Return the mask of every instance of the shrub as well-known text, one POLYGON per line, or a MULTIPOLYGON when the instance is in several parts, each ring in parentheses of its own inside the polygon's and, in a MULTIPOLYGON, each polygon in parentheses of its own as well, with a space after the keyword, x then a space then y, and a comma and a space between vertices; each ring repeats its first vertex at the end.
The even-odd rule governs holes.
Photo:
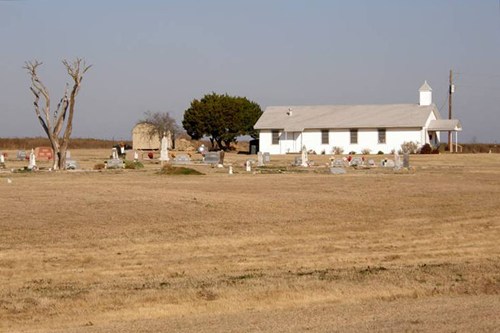
POLYGON ((93 168, 95 170, 101 170, 105 169, 105 164, 103 163, 97 163, 99 164, 95 164, 93 168))
POLYGON ((364 155, 366 155, 370 154, 371 150, 372 149, 367 148, 363 148, 365 149, 362 149, 361 153, 364 155))
POLYGON ((384 152, 379 150, 377 154, 379 155, 383 155, 384 153, 384 152))
POLYGON ((339 155, 343 154, 344 150, 343 148, 338 146, 334 146, 333 148, 332 146, 332 152, 333 154, 337 154, 339 155))
POLYGON ((426 144, 422 146, 420 150, 420 154, 431 154, 432 152, 432 146, 431 148, 430 144, 426 143, 426 144))
POLYGON ((349 155, 354 155, 357 153, 355 151, 351 151, 350 150, 349 155))
POLYGON ((137 161, 124 160, 124 165, 125 169, 139 169, 144 168, 144 166, 141 162, 137 161))
POLYGON ((164 165, 159 172, 159 174, 170 175, 203 175, 203 173, 193 169, 185 167, 176 167, 169 165, 164 165))
POLYGON ((414 154, 417 152, 418 148, 418 143, 411 141, 407 142, 403 142, 405 143, 401 144, 401 150, 403 153, 407 153, 414 154))

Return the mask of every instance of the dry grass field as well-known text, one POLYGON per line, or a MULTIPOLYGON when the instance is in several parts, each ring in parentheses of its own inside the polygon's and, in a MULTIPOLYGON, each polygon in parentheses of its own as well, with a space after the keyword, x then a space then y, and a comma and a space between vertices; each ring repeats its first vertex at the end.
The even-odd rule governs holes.
MULTIPOLYGON (((245 173, 242 166, 245 155, 227 154, 225 162, 234 164, 235 175, 228 175, 226 169, 195 166, 204 176, 170 176, 157 174, 160 165, 146 162, 142 170, 70 172, 0 173, 0 332, 370 332, 375 331, 406 332, 495 332, 500 326, 500 154, 411 156, 413 171, 396 173, 388 169, 350 170, 344 175, 330 175, 326 171, 327 156, 313 156, 317 166, 299 173, 287 166, 294 156, 274 157, 271 167, 262 172, 245 173)), ((72 155, 87 170, 106 159, 109 150, 73 150, 72 155)), ((28 163, 7 160, 7 168, 18 168, 28 163)))

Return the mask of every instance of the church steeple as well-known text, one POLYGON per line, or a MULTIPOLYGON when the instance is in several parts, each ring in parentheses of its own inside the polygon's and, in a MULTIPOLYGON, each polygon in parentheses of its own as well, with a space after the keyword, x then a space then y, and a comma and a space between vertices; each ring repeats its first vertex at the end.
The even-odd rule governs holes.
POLYGON ((428 106, 432 104, 432 89, 427 82, 426 80, 423 85, 419 88, 419 95, 420 93, 419 104, 421 106, 428 106))

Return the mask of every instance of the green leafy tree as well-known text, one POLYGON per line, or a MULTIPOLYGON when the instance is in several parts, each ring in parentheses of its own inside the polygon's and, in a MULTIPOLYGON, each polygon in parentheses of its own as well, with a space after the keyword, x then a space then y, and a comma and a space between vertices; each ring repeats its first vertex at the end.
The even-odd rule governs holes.
POLYGON ((243 135, 250 135, 255 138, 258 134, 253 127, 256 122, 262 113, 260 106, 256 103, 247 99, 246 97, 234 97, 226 94, 222 95, 213 93, 206 95, 199 100, 193 100, 189 109, 185 111, 182 124, 188 135, 195 139, 200 139, 208 135, 213 148, 216 144, 219 149, 228 150, 232 142, 235 142, 237 137, 243 135))

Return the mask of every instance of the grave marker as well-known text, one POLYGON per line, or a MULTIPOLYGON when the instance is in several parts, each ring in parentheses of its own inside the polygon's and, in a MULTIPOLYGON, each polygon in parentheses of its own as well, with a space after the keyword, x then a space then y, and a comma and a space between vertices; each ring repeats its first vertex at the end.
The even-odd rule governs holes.
POLYGON ((206 152, 204 158, 204 163, 207 164, 219 164, 220 162, 220 156, 219 152, 206 152))
POLYGON ((271 157, 269 152, 265 152, 264 154, 263 152, 263 163, 265 164, 269 164, 271 161, 271 157))
POLYGON ((176 156, 173 161, 174 161, 175 164, 189 164, 191 161, 190 157, 186 154, 180 154, 176 156))
POLYGON ((334 167, 330 168, 330 173, 333 174, 344 174, 346 173, 345 169, 341 168, 334 167))
POLYGON ((410 166, 410 154, 406 152, 405 152, 403 156, 403 167, 405 168, 409 168, 410 166))
POLYGON ((164 163, 169 161, 168 150, 168 141, 165 132, 161 141, 161 148, 160 157, 161 165, 165 164, 164 163))
POLYGON ((259 151, 257 154, 258 160, 257 166, 260 167, 264 166, 263 153, 259 151))
POLYGON ((299 164, 303 167, 307 167, 309 166, 308 162, 308 155, 307 150, 305 145, 303 145, 301 153, 301 164, 299 164))
POLYGON ((48 161, 53 159, 54 158, 54 154, 52 148, 50 147, 36 147, 34 151, 36 158, 40 160, 46 160, 48 161))
POLYGON ((106 168, 109 169, 113 169, 124 168, 124 162, 118 157, 118 153, 117 148, 112 148, 112 158, 108 160, 107 159, 106 168))
POLYGON ((18 150, 17 153, 17 160, 21 160, 19 161, 25 160, 27 156, 26 151, 22 150, 18 150))
POLYGON ((36 159, 35 154, 33 148, 30 154, 28 169, 32 170, 35 169, 36 169, 36 159))

